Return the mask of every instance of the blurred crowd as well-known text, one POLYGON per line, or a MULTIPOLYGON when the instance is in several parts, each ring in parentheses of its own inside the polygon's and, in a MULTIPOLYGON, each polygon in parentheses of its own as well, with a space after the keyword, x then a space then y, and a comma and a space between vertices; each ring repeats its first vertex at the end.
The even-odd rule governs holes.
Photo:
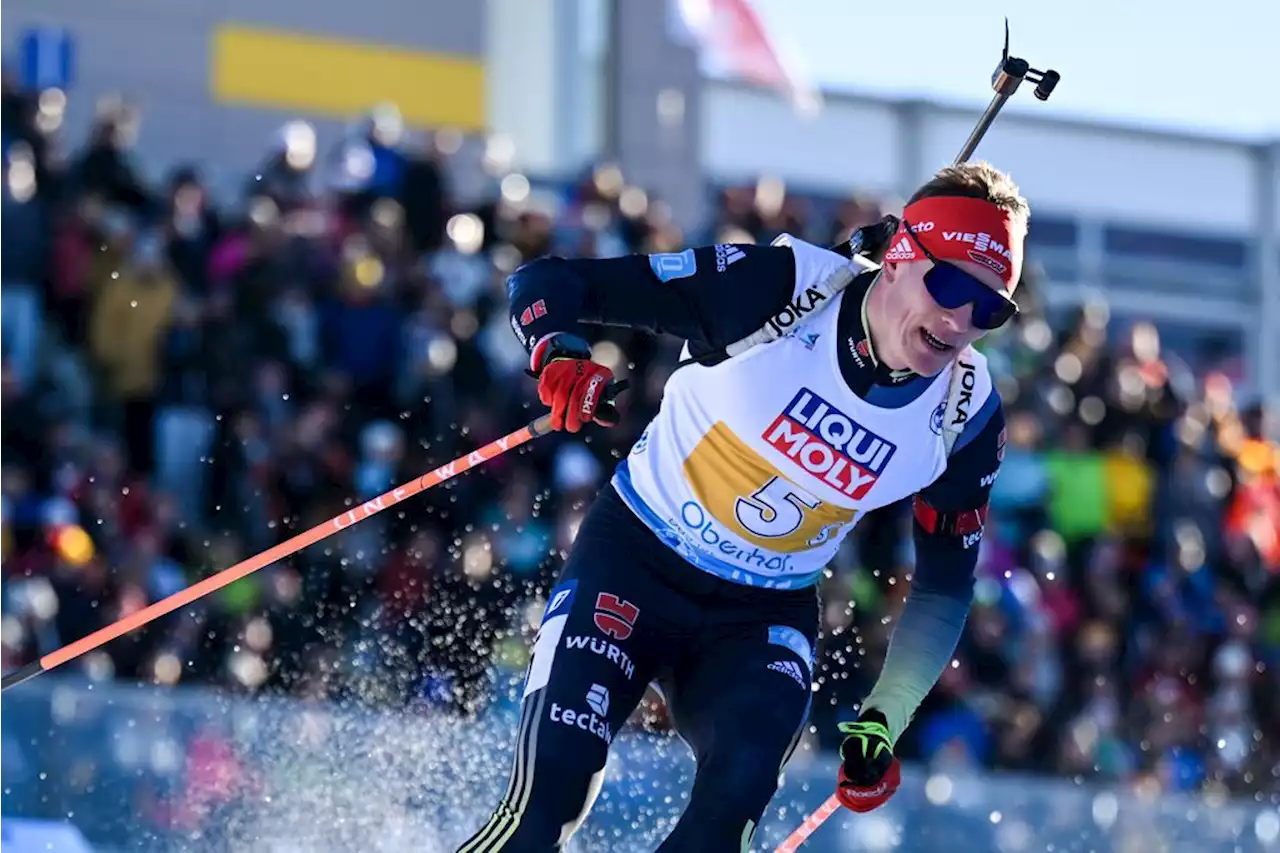
MULTIPOLYGON (((57 131, 58 98, 21 93, 6 79, 3 106, 3 666, 7 672, 511 430, 540 413, 521 349, 507 325, 504 277, 520 263, 549 252, 584 257, 667 251, 704 242, 763 242, 784 231, 830 243, 892 208, 894 200, 859 198, 823 208, 773 182, 715 191, 711 221, 693 234, 681 230, 664 204, 604 165, 565 185, 537 185, 504 167, 502 140, 489 140, 487 196, 462 203, 451 190, 458 140, 445 132, 411 145, 393 109, 376 111, 327 152, 305 122, 287 124, 233 198, 218 203, 196 164, 176 168, 164 183, 147 182, 131 151, 141 117, 127 102, 103 103, 91 135, 77 149, 57 131)), ((903 755, 943 767, 964 764, 1129 781, 1158 789, 1274 790, 1280 770, 1280 450, 1267 440, 1262 409, 1239 402, 1227 377, 1165 351, 1152 324, 1117 331, 1102 303, 1055 327, 1037 310, 1032 273, 1022 317, 984 343, 1008 412, 1009 442, 982 551, 976 606, 958 656, 902 741, 903 755)), ((547 591, 590 500, 655 411, 680 343, 603 329, 593 336, 597 358, 632 380, 620 428, 537 440, 68 664, 83 676, 408 708, 476 712, 511 698, 496 688, 521 672, 547 591)), ((912 565, 909 514, 896 505, 863 521, 825 580, 823 638, 810 740, 829 748, 875 677, 912 565)), ((662 729, 661 707, 648 702, 636 722, 662 729)))

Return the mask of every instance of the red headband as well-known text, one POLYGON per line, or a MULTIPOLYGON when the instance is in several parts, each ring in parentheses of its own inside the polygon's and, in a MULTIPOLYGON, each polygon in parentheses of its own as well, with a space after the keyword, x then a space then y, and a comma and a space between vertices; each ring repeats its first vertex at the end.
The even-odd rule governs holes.
POLYGON ((967 197, 938 196, 922 199, 906 206, 903 215, 903 222, 883 260, 890 262, 921 260, 926 258, 918 245, 906 232, 906 223, 910 222, 914 236, 939 260, 970 261, 983 265, 997 274, 1009 289, 1015 284, 1021 267, 1020 247, 1015 247, 1010 213, 985 200, 967 197))

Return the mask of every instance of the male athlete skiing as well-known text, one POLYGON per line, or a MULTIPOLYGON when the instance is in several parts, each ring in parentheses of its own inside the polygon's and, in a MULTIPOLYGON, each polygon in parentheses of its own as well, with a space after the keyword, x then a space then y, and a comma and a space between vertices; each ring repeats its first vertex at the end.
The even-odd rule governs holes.
POLYGON ((600 787, 609 745, 652 681, 662 689, 675 727, 695 752, 698 767, 688 806, 659 851, 745 851, 807 718, 819 620, 817 581, 861 514, 912 497, 917 566, 880 675, 854 723, 846 723, 837 793, 848 808, 865 812, 885 802, 900 784, 895 743, 951 658, 966 621, 989 492, 1003 454, 1004 420, 984 358, 969 345, 1013 316, 1029 209, 1010 178, 985 163, 947 167, 914 194, 901 217, 864 232, 882 266, 790 238, 772 246, 718 245, 673 254, 601 260, 542 258, 519 269, 509 280, 512 326, 531 354, 531 370, 556 428, 576 432, 591 422, 613 426, 617 415, 606 399, 610 370, 594 362, 578 324, 625 326, 684 339, 689 359, 668 380, 661 409, 591 507, 549 600, 529 665, 511 777, 504 797, 486 824, 459 851, 559 851, 584 819, 600 787))

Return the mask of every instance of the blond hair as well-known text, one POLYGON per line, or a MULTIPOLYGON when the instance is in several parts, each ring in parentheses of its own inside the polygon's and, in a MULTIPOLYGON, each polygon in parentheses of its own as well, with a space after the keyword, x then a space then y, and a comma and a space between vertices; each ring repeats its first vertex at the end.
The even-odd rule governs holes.
POLYGON ((983 199, 1010 213, 1016 230, 1022 235, 1026 235, 1030 214, 1029 204, 1009 175, 984 161, 948 166, 940 170, 911 196, 907 204, 931 197, 965 197, 983 199))

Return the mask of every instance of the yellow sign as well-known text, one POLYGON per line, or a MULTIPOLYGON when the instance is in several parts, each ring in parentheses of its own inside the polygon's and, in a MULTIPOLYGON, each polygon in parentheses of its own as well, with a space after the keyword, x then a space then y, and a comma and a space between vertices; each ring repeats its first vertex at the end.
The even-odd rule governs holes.
POLYGON ((475 131, 484 130, 485 90, 483 63, 478 59, 441 53, 407 50, 384 45, 226 24, 215 31, 211 54, 211 90, 214 101, 347 119, 363 114, 382 102, 396 104, 408 125, 475 131))

